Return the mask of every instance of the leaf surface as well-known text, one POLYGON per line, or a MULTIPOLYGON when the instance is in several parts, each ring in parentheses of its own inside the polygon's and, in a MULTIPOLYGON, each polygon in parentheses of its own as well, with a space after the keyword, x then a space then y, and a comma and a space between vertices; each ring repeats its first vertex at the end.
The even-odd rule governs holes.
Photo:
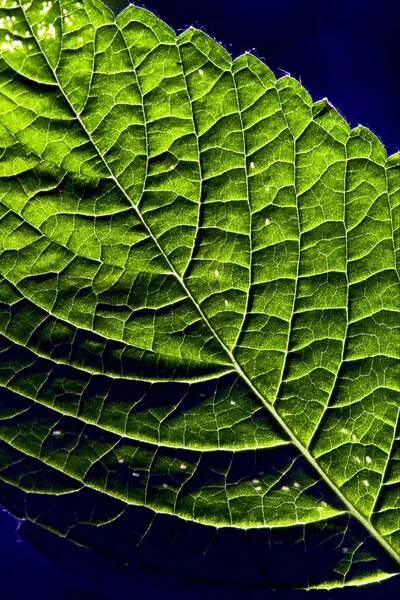
MULTIPOLYGON (((3 503, 28 519, 90 546, 102 546, 91 537, 95 526, 109 532, 121 519, 136 531, 131 546, 144 546, 144 539, 177 539, 185 526, 208 539, 205 549, 189 550, 180 540, 176 561, 185 553, 213 555, 217 537, 232 536, 237 579, 277 586, 326 587, 377 580, 398 572, 400 562, 399 283, 400 154, 389 157, 374 134, 360 126, 353 130, 326 99, 313 103, 305 89, 289 75, 277 80, 264 63, 247 53, 233 60, 223 47, 198 29, 190 28, 179 36, 151 12, 131 5, 116 18, 99 0, 19 3, 4 0, 0 8, 0 386, 0 473, 3 503), (286 582, 278 581, 275 564, 281 560, 280 539, 300 562, 286 582), (246 535, 260 565, 249 576, 243 546, 246 535)), ((145 551, 143 563, 158 562, 145 551)))

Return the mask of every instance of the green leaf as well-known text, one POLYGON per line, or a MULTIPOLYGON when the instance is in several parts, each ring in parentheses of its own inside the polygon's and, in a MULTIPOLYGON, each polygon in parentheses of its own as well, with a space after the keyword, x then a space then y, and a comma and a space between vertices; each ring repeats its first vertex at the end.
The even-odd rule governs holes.
POLYGON ((272 586, 327 587, 378 580, 400 572, 399 292, 400 153, 388 158, 380 141, 363 126, 352 130, 327 99, 314 103, 304 88, 290 76, 277 79, 262 61, 247 53, 233 60, 221 45, 194 27, 178 35, 149 11, 131 5, 116 18, 99 0, 32 2, 2 1, 0 9, 0 386, 0 498, 13 512, 82 544, 104 550, 108 532, 117 530, 122 544, 112 551, 125 560, 134 552, 144 564, 180 563, 180 570, 193 575, 196 560, 182 562, 182 555, 201 556, 201 574, 272 586), (230 569, 216 572, 219 555, 231 552, 230 569), (275 566, 286 560, 291 571, 283 582, 275 566))

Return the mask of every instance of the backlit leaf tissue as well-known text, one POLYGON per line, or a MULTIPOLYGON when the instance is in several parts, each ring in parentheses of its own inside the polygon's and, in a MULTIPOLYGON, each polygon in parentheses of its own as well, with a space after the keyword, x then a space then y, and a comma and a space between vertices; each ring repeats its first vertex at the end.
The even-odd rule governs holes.
POLYGON ((248 52, 233 60, 221 45, 198 29, 190 28, 178 35, 150 11, 131 5, 116 17, 100 0, 0 1, 0 502, 16 515, 77 542, 130 562, 172 568, 186 574, 258 585, 309 588, 355 585, 389 577, 400 571, 399 289, 400 153, 388 157, 380 141, 365 127, 352 128, 327 100, 313 102, 305 88, 289 75, 277 79, 264 63, 248 52), (291 565, 282 580, 282 560, 291 565))

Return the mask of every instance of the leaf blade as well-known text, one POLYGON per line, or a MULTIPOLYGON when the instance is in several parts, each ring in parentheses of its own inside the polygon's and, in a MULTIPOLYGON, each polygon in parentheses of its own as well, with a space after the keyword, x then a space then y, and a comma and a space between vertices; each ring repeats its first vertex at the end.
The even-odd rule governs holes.
MULTIPOLYGON (((315 497, 297 496, 296 483, 265 494, 260 504, 258 486, 241 485, 242 475, 231 484, 256 510, 256 521, 242 516, 247 503, 229 495, 227 482, 213 485, 213 475, 198 475, 195 488, 186 495, 168 485, 154 492, 147 478, 144 502, 156 510, 204 521, 210 503, 216 524, 276 526, 274 502, 282 505, 287 491, 293 498, 294 513, 282 509, 279 524, 302 523, 300 515, 314 500, 311 522, 320 521, 319 509, 329 517, 346 508, 398 563, 398 551, 384 539, 388 527, 382 514, 375 521, 382 535, 368 517, 385 479, 396 438, 395 410, 399 399, 387 385, 365 397, 360 415, 340 401, 341 394, 358 393, 352 375, 372 367, 384 378, 397 357, 395 265, 393 259, 398 172, 372 133, 360 127, 350 132, 344 120, 324 101, 314 104, 299 83, 288 77, 275 81, 270 71, 249 54, 233 61, 217 42, 193 28, 178 37, 148 11, 131 6, 114 21, 101 3, 87 0, 82 9, 87 16, 71 29, 73 41, 91 20, 95 31, 85 43, 94 51, 94 73, 89 88, 83 72, 67 72, 82 59, 80 39, 69 64, 41 32, 34 35, 53 80, 41 79, 42 61, 36 75, 3 50, 9 65, 38 84, 10 75, 9 67, 2 70, 1 122, 19 142, 17 153, 37 153, 42 162, 27 173, 28 194, 12 170, 8 180, 17 192, 10 200, 4 195, 2 224, 6 239, 0 260, 3 278, 5 351, 22 340, 38 355, 41 346, 48 361, 55 355, 54 327, 66 344, 62 360, 74 368, 60 385, 54 377, 48 388, 66 397, 76 381, 75 368, 110 375, 123 356, 123 378, 188 382, 235 372, 278 425, 278 436, 264 416, 262 447, 288 441, 314 470, 314 484, 323 481, 342 504, 330 514, 324 504, 315 506, 315 497), (374 434, 386 443, 362 467, 346 468, 356 440, 374 445, 374 434), (49 162, 58 168, 58 182, 47 187, 52 200, 43 200, 32 181, 50 170, 49 162), (373 283, 377 310, 367 317, 366 287, 373 283), (371 419, 364 433, 362 422, 378 401, 385 414, 371 419), (82 211, 86 197, 99 198, 107 213, 98 218, 96 202, 82 211), (68 113, 67 135, 61 140, 59 118, 68 113), (112 80, 113 100, 107 103, 104 82, 112 80), (330 430, 339 428, 344 436, 332 444, 330 430), (121 210, 119 225, 113 207, 118 196, 121 210), (23 325, 27 306, 31 307, 27 331, 23 325), (341 453, 337 468, 332 466, 336 449, 341 453), (70 81, 83 81, 81 94, 70 81), (116 241, 125 227, 125 245, 116 241), (198 514, 191 504, 198 493, 198 514), (56 120, 46 99, 52 97, 56 120), (361 419, 360 436, 352 426, 361 419), (100 119, 95 107, 106 108, 100 119), (79 349, 75 329, 84 345, 79 349)), ((235 401, 217 417, 216 406, 227 399, 218 389, 211 404, 215 428, 204 436, 206 446, 233 444, 232 439, 252 440, 235 415, 235 401), (235 436, 221 438, 224 429, 236 429, 235 436)), ((40 376, 19 377, 18 371, 4 384, 23 393, 40 404, 40 376)), ((105 475, 119 467, 103 451, 92 484, 100 490, 105 475)), ((23 428, 18 416, 2 424, 2 438, 16 445, 11 432, 23 428)), ((176 461, 165 457, 156 462, 155 453, 146 468, 169 473, 176 461)), ((142 410, 143 428, 135 431, 139 441, 158 429, 142 410)), ((50 455, 59 467, 70 450, 57 448, 50 455)), ((87 450, 70 463, 82 469, 87 450)), ((192 428, 203 423, 197 406, 192 428)), ((29 455, 31 443, 27 437, 20 448, 29 455)), ((161 421, 170 409, 156 407, 161 421)), ((115 415, 110 411, 94 435, 115 415)), ((38 457, 46 442, 43 438, 34 451, 38 457)), ((37 28, 33 7, 28 19, 37 28)), ((98 409, 91 407, 88 414, 91 419, 98 409)), ((179 464, 173 480, 183 473, 179 464)), ((126 502, 140 503, 128 494, 126 502)), ((75 422, 67 419, 72 432, 75 422)))

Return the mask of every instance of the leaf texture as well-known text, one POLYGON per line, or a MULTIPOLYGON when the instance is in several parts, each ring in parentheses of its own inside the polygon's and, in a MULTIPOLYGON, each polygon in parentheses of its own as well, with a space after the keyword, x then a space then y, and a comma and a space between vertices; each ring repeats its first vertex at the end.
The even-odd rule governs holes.
POLYGON ((180 570, 188 574, 270 586, 319 587, 364 583, 398 573, 400 561, 400 484, 399 367, 400 153, 388 158, 380 141, 363 126, 352 130, 327 99, 314 103, 304 88, 290 76, 277 79, 261 60, 248 53, 233 60, 221 45, 193 27, 178 35, 150 11, 131 5, 116 18, 99 0, 32 2, 1 1, 0 12, 0 500, 17 515, 81 543, 131 560, 180 570), (297 565, 283 582, 275 567, 290 556, 297 565))

